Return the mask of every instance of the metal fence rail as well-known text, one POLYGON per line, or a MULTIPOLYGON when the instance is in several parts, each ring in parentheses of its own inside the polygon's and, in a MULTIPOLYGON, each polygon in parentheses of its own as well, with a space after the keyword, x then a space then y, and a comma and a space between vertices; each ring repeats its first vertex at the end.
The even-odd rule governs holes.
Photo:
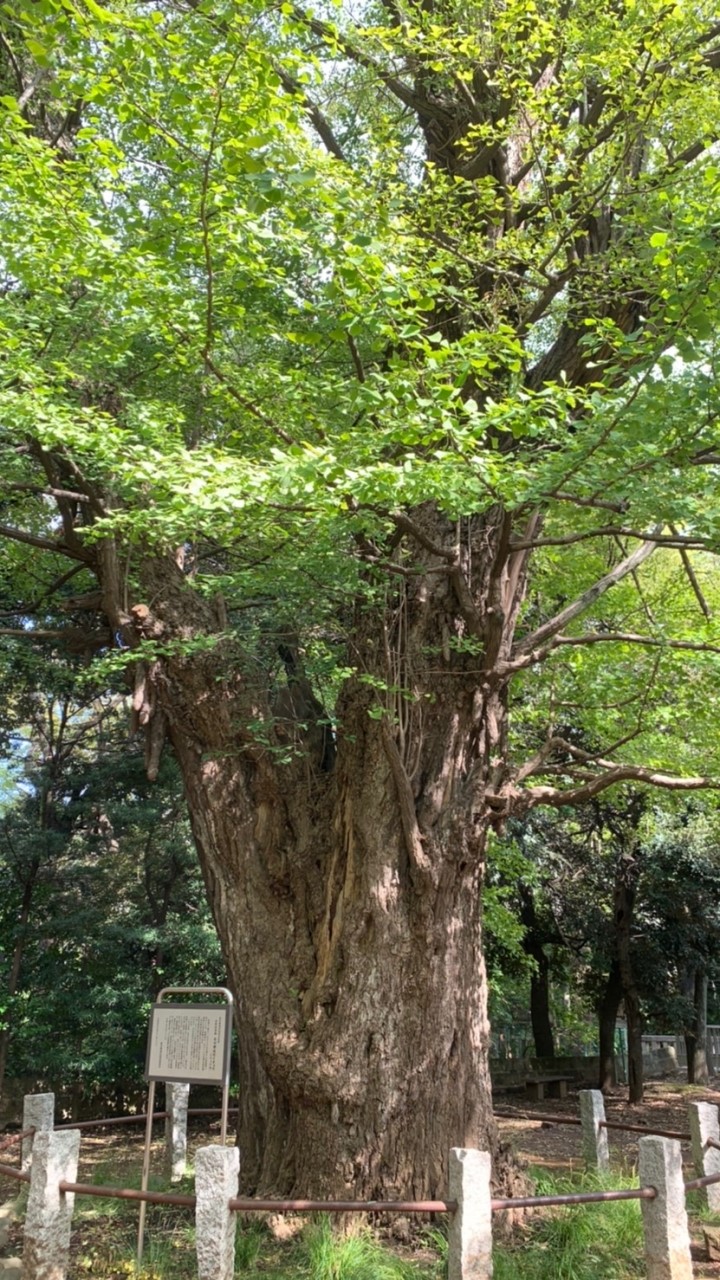
MULTIPOLYGON (((218 1237, 233 1243, 236 1213, 353 1214, 444 1214, 450 1216, 449 1247, 457 1280, 490 1276, 493 1213, 635 1200, 649 1203, 643 1210, 647 1260, 656 1259, 656 1250, 678 1250, 688 1258, 683 1277, 692 1275, 685 1194, 720 1184, 720 1174, 700 1156, 710 1147, 720 1151, 720 1131, 717 1109, 704 1103, 689 1106, 697 1172, 706 1174, 684 1182, 680 1141, 690 1139, 690 1134, 604 1119, 601 1095, 593 1091, 581 1096, 582 1119, 531 1112, 499 1112, 503 1117, 582 1126, 586 1159, 593 1160, 585 1141, 594 1134, 607 1155, 606 1129, 640 1133, 639 1182, 652 1185, 551 1195, 492 1197, 490 1189, 491 1161, 488 1153, 463 1149, 449 1152, 449 1198, 433 1200, 346 1200, 242 1198, 236 1195, 238 1179, 238 1150, 220 1143, 196 1151, 196 1195, 86 1184, 75 1181, 80 1140, 78 1129, 165 1119, 167 1112, 151 1112, 131 1117, 108 1117, 56 1128, 76 1132, 54 1135, 52 1094, 25 1101, 46 1107, 47 1121, 6 1137, 0 1150, 33 1136, 31 1173, 0 1162, 0 1176, 31 1185, 25 1228, 26 1254, 37 1259, 54 1233, 64 1233, 62 1244, 65 1260, 56 1280, 65 1280, 69 1258, 72 1196, 83 1196, 139 1203, 141 1214, 147 1204, 182 1208, 196 1213, 198 1259, 203 1246, 215 1257, 218 1237), (698 1138, 701 1111, 703 1128, 698 1138)), ((200 1270, 215 1280, 231 1280, 229 1260, 217 1272, 200 1270)), ((220 1108, 194 1109, 197 1115, 220 1114, 220 1108)), ((39 1280, 30 1261, 24 1280, 39 1280)), ((40 1113, 28 1106, 24 1124, 40 1113)), ((27 1143, 23 1160, 30 1159, 27 1143)))
MULTIPOLYGON (((75 1122, 64 1122, 54 1126, 56 1130, 85 1129, 96 1127, 119 1126, 146 1122, 148 1118, 147 1113, 140 1113, 128 1116, 112 1117, 75 1122)), ((221 1115, 222 1108, 194 1108, 187 1111, 188 1116, 221 1115)), ((154 1111, 152 1115, 153 1122, 163 1119, 167 1119, 171 1113, 166 1110, 161 1111, 154 1111)), ((229 1114, 237 1114, 239 1108, 229 1108, 229 1114)))

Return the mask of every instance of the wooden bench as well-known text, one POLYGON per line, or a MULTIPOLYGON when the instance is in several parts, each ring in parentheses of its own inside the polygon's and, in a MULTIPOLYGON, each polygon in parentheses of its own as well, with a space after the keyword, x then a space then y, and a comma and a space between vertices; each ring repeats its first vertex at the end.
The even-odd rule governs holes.
POLYGON ((539 1101, 544 1100, 547 1091, 547 1096, 563 1099, 567 1097, 567 1087, 574 1077, 562 1075, 545 1075, 526 1079, 525 1089, 532 1099, 539 1101))

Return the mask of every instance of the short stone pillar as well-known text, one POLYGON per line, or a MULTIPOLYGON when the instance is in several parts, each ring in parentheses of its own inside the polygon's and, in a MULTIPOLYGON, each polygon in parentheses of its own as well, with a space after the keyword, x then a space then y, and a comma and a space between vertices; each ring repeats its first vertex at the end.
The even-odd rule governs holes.
POLYGON ((185 1174, 187 1155, 187 1121, 190 1085, 185 1083, 177 1083, 165 1082, 165 1107, 167 1114, 165 1125, 166 1157, 165 1155, 166 1170, 171 1182, 179 1182, 185 1174))
POLYGON ((609 1153, 607 1131, 604 1124, 606 1118, 603 1095, 599 1090, 581 1090, 579 1094, 582 1131, 582 1142, 583 1158, 588 1168, 606 1172, 609 1168, 609 1153))
POLYGON ((35 1134, 31 1172, 31 1180, 25 1222, 21 1279, 26 1280, 66 1280, 69 1260, 72 1215, 74 1206, 74 1194, 60 1192, 58 1183, 63 1180, 72 1182, 76 1180, 80 1141, 80 1130, 44 1131, 35 1134))
POLYGON ((237 1213, 228 1208, 228 1201, 237 1196, 239 1176, 239 1151, 237 1147, 212 1146, 198 1149, 195 1154, 196 1204, 196 1248, 198 1267, 198 1280, 233 1280, 237 1213))
POLYGON ((491 1176, 491 1157, 489 1153, 471 1149, 454 1148, 450 1150, 449 1169, 449 1199, 457 1202, 457 1211, 450 1217, 448 1255, 448 1280, 489 1280, 492 1276, 492 1218, 490 1182, 491 1176))
POLYGON ((642 1187, 653 1187, 657 1193, 656 1198, 641 1201, 645 1238, 645 1259, 647 1280, 692 1280, 693 1275, 683 1175, 681 1146, 678 1141, 656 1136, 640 1137, 639 1146, 639 1178, 642 1187))
MULTIPOLYGON (((709 1103, 690 1102, 688 1108, 694 1165, 698 1178, 716 1174, 720 1175, 720 1149, 706 1145, 709 1138, 720 1143, 720 1127, 718 1107, 709 1103)), ((708 1208, 714 1212, 720 1212, 720 1181, 701 1190, 708 1208)))
MULTIPOLYGON (((54 1126, 55 1097, 54 1093, 25 1095, 23 1103, 23 1114, 22 1129, 36 1128, 36 1137, 39 1132, 52 1130, 54 1126)), ((31 1164, 34 1138, 30 1137, 22 1140, 21 1163, 22 1172, 29 1172, 31 1164)))

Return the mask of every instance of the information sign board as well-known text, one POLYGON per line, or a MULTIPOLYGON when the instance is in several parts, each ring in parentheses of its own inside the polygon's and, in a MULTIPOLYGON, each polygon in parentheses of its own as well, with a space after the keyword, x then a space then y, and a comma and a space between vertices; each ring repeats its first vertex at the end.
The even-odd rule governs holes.
POLYGON ((224 1085, 229 1072, 231 1025, 230 1008, 226 1005, 200 1005, 162 1002, 152 1006, 145 1075, 147 1080, 224 1085))

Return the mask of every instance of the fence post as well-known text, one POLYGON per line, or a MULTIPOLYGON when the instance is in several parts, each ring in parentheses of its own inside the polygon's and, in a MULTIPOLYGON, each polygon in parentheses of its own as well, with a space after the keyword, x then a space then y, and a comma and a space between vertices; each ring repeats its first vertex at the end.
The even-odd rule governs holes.
MULTIPOLYGON (((688 1104, 693 1160, 698 1178, 720 1173, 720 1149, 706 1146, 707 1140, 711 1138, 720 1143, 720 1128, 718 1107, 709 1103, 693 1102, 688 1104)), ((708 1208, 715 1212, 720 1211, 720 1182, 703 1189, 708 1208)))
POLYGON ((489 1280, 492 1276, 492 1218, 490 1180, 491 1174, 491 1157, 489 1153, 471 1149, 452 1148, 450 1152, 449 1167, 449 1199, 457 1202, 457 1210, 451 1217, 449 1227, 448 1280, 489 1280))
POLYGON ((237 1147, 216 1146, 199 1148, 195 1154, 196 1210, 196 1246, 199 1280, 233 1280, 237 1214, 228 1207, 229 1200, 237 1196, 239 1175, 239 1151, 237 1147))
POLYGON ((37 1132, 34 1138, 30 1188, 25 1219, 21 1280, 65 1280, 69 1261, 72 1216, 74 1205, 74 1193, 60 1193, 58 1185, 61 1180, 72 1182, 76 1180, 80 1141, 80 1130, 45 1131, 37 1132))
POLYGON ((604 1171, 609 1170, 609 1154, 607 1130, 601 1122, 606 1121, 603 1094, 598 1090, 580 1090, 579 1094, 582 1131, 582 1139, 583 1157, 588 1168, 604 1171))
POLYGON ((692 1280, 693 1276, 682 1164, 681 1144, 677 1141, 656 1136, 644 1136, 639 1139, 639 1174, 641 1186, 655 1188, 657 1194, 654 1199, 641 1201, 645 1238, 645 1255, 647 1280, 692 1280))
MULTIPOLYGON (((55 1097, 54 1093, 25 1095, 23 1102, 23 1116, 22 1129, 36 1128, 36 1136, 43 1131, 53 1130, 54 1122, 55 1097)), ((21 1170, 26 1173, 30 1171, 34 1138, 29 1137, 22 1140, 21 1161, 21 1170)))
POLYGON ((179 1182, 185 1174, 187 1154, 187 1121, 190 1085, 186 1083, 177 1083, 165 1082, 165 1108, 168 1113, 165 1123, 166 1167, 171 1182, 179 1182))

